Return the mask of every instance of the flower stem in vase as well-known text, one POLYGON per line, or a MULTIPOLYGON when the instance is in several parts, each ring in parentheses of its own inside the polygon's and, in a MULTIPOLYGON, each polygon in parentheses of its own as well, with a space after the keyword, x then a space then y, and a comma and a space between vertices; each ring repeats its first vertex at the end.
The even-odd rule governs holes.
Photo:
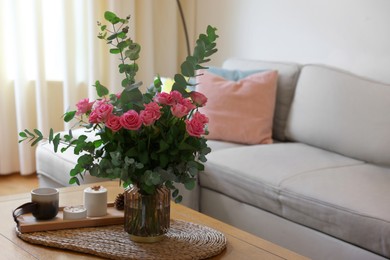
POLYGON ((170 223, 170 190, 164 186, 158 187, 155 193, 150 195, 148 194, 141 194, 137 186, 130 186, 125 192, 125 231, 129 233, 130 239, 136 242, 156 242, 162 240, 166 232, 168 231, 170 223))

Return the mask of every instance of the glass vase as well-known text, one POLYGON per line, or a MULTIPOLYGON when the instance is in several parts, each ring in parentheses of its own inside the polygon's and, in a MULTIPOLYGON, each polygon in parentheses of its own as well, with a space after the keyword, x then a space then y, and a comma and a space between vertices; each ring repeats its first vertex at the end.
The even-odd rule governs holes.
POLYGON ((153 243, 162 240, 164 236, 164 234, 168 232, 170 225, 170 205, 171 195, 170 190, 164 186, 157 187, 155 194, 149 195, 141 194, 140 189, 136 186, 132 185, 125 190, 124 197, 124 222, 124 230, 129 233, 131 240, 137 242, 153 243))

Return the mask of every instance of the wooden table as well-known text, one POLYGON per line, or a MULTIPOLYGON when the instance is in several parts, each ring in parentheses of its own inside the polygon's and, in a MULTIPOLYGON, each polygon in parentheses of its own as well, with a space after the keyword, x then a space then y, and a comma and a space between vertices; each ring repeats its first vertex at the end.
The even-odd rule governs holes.
MULTIPOLYGON (((173 203, 171 209, 171 218, 183 220, 211 227, 225 234, 228 241, 226 250, 212 259, 288 259, 306 259, 306 258, 286 249, 260 238, 243 231, 200 213, 178 204, 173 203)), ((98 259, 98 257, 80 253, 35 245, 25 242, 17 237, 15 231, 15 224, 12 217, 12 210, 23 203, 30 201, 30 194, 16 194, 18 195, 0 196, 0 259, 94 259, 98 259)), ((82 204, 82 192, 86 186, 81 186, 69 187, 60 189, 60 206, 65 206, 78 205, 82 204)), ((117 194, 123 191, 117 182, 104 182, 99 184, 108 189, 108 201, 114 201, 117 194)))

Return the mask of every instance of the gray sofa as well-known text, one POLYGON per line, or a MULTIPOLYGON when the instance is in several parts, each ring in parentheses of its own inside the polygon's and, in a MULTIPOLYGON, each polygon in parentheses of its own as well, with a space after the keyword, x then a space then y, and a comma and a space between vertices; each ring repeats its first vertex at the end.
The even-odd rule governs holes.
MULTIPOLYGON (((390 86, 354 75, 338 69, 320 65, 310 65, 237 59, 229 59, 224 63, 223 68, 245 70, 268 69, 278 70, 279 75, 273 129, 274 144, 262 145, 245 145, 213 140, 208 141, 213 151, 209 154, 205 171, 199 175, 199 184, 196 189, 190 192, 185 191, 183 203, 204 213, 314 259, 384 259, 390 257, 390 92, 390 86)), ((37 147, 37 171, 41 186, 67 186, 68 174, 77 158, 71 153, 55 154, 46 142, 37 147)), ((87 182, 97 181, 91 177, 87 182)))

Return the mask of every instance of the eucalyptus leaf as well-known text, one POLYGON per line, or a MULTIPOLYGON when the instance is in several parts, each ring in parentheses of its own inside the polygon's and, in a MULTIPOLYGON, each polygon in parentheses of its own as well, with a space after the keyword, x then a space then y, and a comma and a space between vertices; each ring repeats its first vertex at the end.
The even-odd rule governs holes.
POLYGON ((196 184, 195 179, 190 179, 188 182, 184 183, 184 185, 187 190, 191 190, 194 189, 195 185, 196 184))
POLYGON ((110 53, 113 54, 119 54, 121 52, 120 49, 116 48, 112 48, 111 50, 110 48, 110 53))
POLYGON ((80 182, 77 177, 71 177, 69 181, 69 184, 72 184, 70 185, 75 184, 80 185, 80 182))
POLYGON ((111 22, 117 17, 115 13, 108 11, 107 10, 104 14, 104 17, 107 21, 111 22))
POLYGON ((176 202, 174 203, 178 203, 182 202, 183 197, 181 196, 183 195, 180 195, 176 197, 174 201, 176 202))
POLYGON ((99 97, 104 97, 102 96, 108 95, 109 92, 107 88, 101 84, 99 83, 101 82, 97 81, 95 83, 96 90, 99 97))
POLYGON ((49 138, 49 142, 51 142, 53 140, 54 136, 54 131, 51 127, 50 129, 49 138))

